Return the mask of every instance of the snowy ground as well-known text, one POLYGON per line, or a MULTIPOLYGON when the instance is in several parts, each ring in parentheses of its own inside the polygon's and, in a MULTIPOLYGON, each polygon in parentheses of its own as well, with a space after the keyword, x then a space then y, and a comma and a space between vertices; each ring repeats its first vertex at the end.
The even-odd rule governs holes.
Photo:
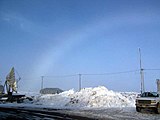
POLYGON ((72 109, 79 108, 77 109, 92 108, 100 108, 119 107, 134 107, 135 105, 135 99, 137 95, 137 93, 133 93, 129 92, 130 93, 125 92, 121 93, 119 92, 115 92, 106 88, 102 86, 98 87, 92 88, 85 88, 78 92, 76 92, 72 90, 66 91, 62 93, 53 95, 37 95, 34 99, 34 104, 46 106, 51 106, 55 108, 68 108, 72 109))
MULTIPOLYGON (((103 119, 126 120, 131 120, 129 119, 136 120, 160 120, 160 115, 154 113, 150 111, 145 111, 141 113, 136 112, 135 107, 135 99, 138 93, 130 92, 115 92, 106 88, 102 86, 99 87, 82 89, 81 91, 77 92, 73 90, 66 91, 62 93, 53 95, 46 95, 34 94, 34 98, 33 102, 25 101, 25 103, 23 104, 15 104, 15 105, 20 107, 22 106, 26 107, 41 108, 46 108, 63 109, 59 112, 70 114, 72 114, 84 116, 88 116, 95 119, 103 119)), ((9 104, 7 105, 11 106, 14 104, 9 104)))
POLYGON ((144 111, 141 113, 136 112, 135 107, 127 107, 123 108, 110 108, 100 109, 96 109, 80 110, 72 110, 68 111, 68 110, 62 112, 68 112, 66 113, 72 114, 84 116, 90 116, 92 118, 97 119, 101 120, 99 119, 106 120, 160 120, 160 115, 158 114, 156 114, 150 111, 151 112, 147 111, 144 111))

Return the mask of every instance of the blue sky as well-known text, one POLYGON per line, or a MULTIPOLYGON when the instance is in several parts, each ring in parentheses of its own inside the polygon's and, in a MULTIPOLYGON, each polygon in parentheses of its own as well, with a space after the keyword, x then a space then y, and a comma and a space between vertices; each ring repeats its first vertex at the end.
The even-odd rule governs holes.
MULTIPOLYGON (((160 54, 159 44, 160 46, 160 4, 159 0, 133 0, 135 1, 123 0, 61 0, 1 0, 0 3, 0 69, 0 77, 4 83, 4 80, 6 75, 11 67, 14 66, 21 76, 20 87, 21 90, 29 90, 31 91, 40 89, 41 76, 69 75, 83 73, 108 73, 135 70, 139 69, 139 57, 138 48, 141 48, 142 54, 142 64, 145 69, 159 69, 160 54)), ((121 91, 140 91, 140 76, 138 72, 124 74, 100 76, 82 76, 82 87, 91 87, 101 85, 103 85, 110 89, 121 91)), ((78 76, 73 77, 63 78, 44 78, 45 82, 44 87, 59 87, 63 89, 69 89, 71 88, 78 89, 78 76)), ((145 83, 146 89, 150 91, 156 90, 155 80, 160 77, 160 71, 145 71, 145 83)))

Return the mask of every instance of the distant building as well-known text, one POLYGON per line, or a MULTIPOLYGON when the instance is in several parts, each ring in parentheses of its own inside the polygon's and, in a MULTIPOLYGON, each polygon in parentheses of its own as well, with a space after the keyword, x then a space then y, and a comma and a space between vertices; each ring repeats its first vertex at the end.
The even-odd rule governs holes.
POLYGON ((41 89, 40 92, 42 94, 58 94, 64 91, 58 88, 43 88, 45 89, 41 89))

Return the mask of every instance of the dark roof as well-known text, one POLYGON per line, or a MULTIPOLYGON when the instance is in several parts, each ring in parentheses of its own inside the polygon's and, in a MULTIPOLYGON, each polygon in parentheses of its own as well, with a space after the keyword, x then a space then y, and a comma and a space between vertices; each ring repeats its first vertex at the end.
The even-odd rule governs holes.
POLYGON ((43 88, 45 89, 41 89, 40 92, 42 94, 58 94, 64 91, 58 88, 43 88))

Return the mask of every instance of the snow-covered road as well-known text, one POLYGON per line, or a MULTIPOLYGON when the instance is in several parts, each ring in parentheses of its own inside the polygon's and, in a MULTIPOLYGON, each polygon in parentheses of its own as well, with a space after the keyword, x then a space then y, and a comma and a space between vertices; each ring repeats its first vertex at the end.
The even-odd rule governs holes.
POLYGON ((145 111, 141 113, 136 112, 135 107, 126 107, 124 108, 112 108, 100 109, 96 109, 80 110, 66 110, 62 111, 65 112, 69 114, 81 115, 82 116, 87 116, 94 119, 98 119, 101 120, 99 119, 108 120, 160 120, 160 114, 156 114, 151 111, 145 111))
MULTIPOLYGON (((60 113, 61 115, 70 116, 76 116, 77 119, 85 118, 89 119, 100 120, 160 120, 160 114, 156 114, 152 111, 144 111, 141 113, 136 112, 135 107, 131 107, 115 108, 107 108, 103 109, 99 108, 95 109, 60 109, 46 108, 42 108, 44 107, 37 105, 38 106, 34 106, 30 105, 30 106, 22 104, 17 104, 19 105, 13 104, 2 104, 4 105, 0 105, 0 109, 1 107, 3 111, 3 107, 5 108, 9 108, 21 111, 27 111, 27 110, 35 112, 41 111, 45 111, 45 113, 49 112, 50 117, 52 118, 51 114, 53 110, 53 113, 56 111, 56 113, 60 113)), ((31 120, 33 116, 27 116, 27 112, 25 116, 22 116, 27 118, 30 117, 31 120)), ((53 114, 53 115, 54 118, 55 114, 53 114)), ((13 113, 12 111, 11 115, 13 113)), ((36 115, 36 113, 33 114, 36 115)), ((5 117, 4 114, 3 116, 5 117)), ((33 117, 35 117, 34 115, 33 117)))

